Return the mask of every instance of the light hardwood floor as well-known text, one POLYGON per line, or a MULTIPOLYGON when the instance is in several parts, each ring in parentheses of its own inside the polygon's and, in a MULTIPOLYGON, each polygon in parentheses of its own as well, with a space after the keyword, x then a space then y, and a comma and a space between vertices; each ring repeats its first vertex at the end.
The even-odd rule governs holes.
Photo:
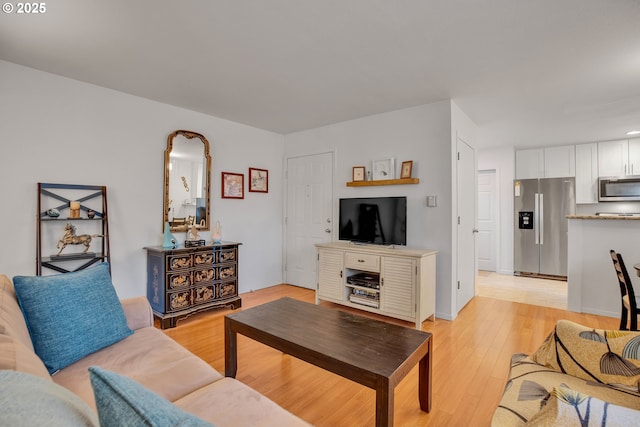
POLYGON ((510 301, 563 309, 567 309, 567 282, 563 281, 498 274, 494 272, 483 271, 479 271, 476 280, 476 295, 500 299, 510 301))
MULTIPOLYGON (((422 330, 433 332, 433 409, 429 414, 420 410, 418 399, 417 366, 395 389, 395 426, 487 426, 503 392, 511 355, 518 352, 532 353, 550 332, 557 320, 564 318, 596 328, 617 328, 618 321, 613 318, 569 312, 564 310, 477 296, 461 312, 455 321, 440 320, 423 322, 422 330)), ((241 336, 238 337, 238 379, 303 419, 317 426, 374 426, 375 396, 374 391, 241 336)), ((180 322, 166 333, 206 361, 218 371, 224 372, 224 349, 223 316, 231 311, 219 310, 200 314, 180 322)), ((287 285, 279 285, 242 295, 243 310, 284 296, 314 303, 314 291, 287 285)), ((382 319, 411 327, 409 323, 387 318, 382 319)), ((321 304, 339 309, 347 309, 328 303, 321 304)))

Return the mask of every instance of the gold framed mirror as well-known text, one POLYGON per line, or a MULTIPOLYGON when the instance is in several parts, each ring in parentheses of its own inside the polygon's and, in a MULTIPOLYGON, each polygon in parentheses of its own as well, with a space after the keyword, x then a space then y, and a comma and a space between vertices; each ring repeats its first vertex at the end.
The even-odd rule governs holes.
POLYGON ((185 130, 178 130, 168 135, 167 146, 164 156, 164 199, 163 226, 168 221, 171 232, 186 231, 194 224, 198 230, 209 230, 211 221, 210 206, 211 157, 209 143, 205 137, 198 133, 185 130))

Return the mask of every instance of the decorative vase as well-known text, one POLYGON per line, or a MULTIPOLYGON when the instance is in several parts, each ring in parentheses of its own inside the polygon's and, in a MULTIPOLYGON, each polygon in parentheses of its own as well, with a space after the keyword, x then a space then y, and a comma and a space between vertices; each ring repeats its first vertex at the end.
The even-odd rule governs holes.
POLYGON ((214 243, 221 243, 221 226, 219 221, 216 221, 213 228, 212 233, 212 238, 214 243))
POLYGON ((165 222, 164 233, 163 249, 164 248, 174 248, 176 245, 176 240, 172 233, 170 231, 170 227, 169 222, 165 222))

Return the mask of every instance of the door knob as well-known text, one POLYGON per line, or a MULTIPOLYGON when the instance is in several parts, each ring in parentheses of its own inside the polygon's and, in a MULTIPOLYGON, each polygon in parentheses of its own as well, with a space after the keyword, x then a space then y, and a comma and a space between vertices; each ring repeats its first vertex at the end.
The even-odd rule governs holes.
POLYGON ((473 229, 473 233, 477 233, 480 231, 477 229, 473 229))
POLYGON ((325 228, 325 233, 331 233, 331 231, 328 227, 326 230, 325 228))

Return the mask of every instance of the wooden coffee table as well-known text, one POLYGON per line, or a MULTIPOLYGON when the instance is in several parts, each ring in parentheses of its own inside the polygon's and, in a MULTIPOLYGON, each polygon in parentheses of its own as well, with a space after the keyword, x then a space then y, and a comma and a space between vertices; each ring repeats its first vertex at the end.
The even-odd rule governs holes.
POLYGON ((237 372, 237 337, 238 333, 331 372, 376 390, 376 426, 393 426, 394 406, 394 388, 418 362, 419 364, 419 400, 421 409, 429 413, 431 406, 432 334, 376 320, 339 310, 316 305, 289 298, 284 298, 225 316, 225 376, 235 377, 237 372))

